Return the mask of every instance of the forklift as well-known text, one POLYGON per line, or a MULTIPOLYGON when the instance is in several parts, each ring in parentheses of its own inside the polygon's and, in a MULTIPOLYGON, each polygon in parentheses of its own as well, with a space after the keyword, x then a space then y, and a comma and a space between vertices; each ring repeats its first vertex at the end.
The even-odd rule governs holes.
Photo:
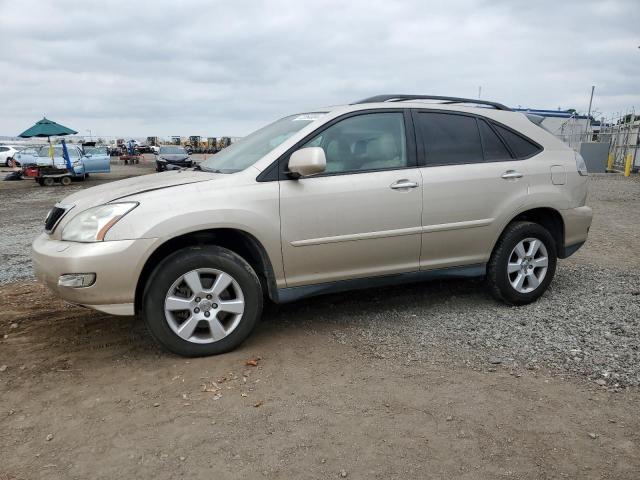
POLYGON ((217 144, 217 138, 215 137, 208 137, 207 140, 207 145, 205 154, 206 153, 210 154, 214 154, 218 152, 217 144))

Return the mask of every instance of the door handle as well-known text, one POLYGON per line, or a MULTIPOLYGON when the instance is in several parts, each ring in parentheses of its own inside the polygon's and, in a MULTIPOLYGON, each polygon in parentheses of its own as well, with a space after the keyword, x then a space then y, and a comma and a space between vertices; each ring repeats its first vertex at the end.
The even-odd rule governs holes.
POLYGON ((508 170, 501 175, 501 178, 506 179, 515 179, 523 177, 523 174, 517 171, 513 170, 508 170))
POLYGON ((418 183, 405 179, 402 179, 390 185, 390 188, 395 190, 398 189, 410 189, 415 188, 419 186, 418 183))

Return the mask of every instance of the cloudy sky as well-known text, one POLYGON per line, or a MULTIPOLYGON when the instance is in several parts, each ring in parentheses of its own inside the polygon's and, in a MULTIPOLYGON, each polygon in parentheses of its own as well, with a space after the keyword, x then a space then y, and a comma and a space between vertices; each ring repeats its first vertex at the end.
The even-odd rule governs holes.
POLYGON ((287 114, 355 100, 379 93, 416 93, 476 97, 481 84, 483 97, 510 105, 537 108, 573 108, 586 112, 591 84, 596 86, 593 109, 606 116, 640 107, 640 7, 637 0, 620 1, 514 0, 449 0, 441 2, 421 0, 235 1, 23 0, 0 0, 0 135, 16 135, 44 114, 85 134, 90 128, 94 136, 245 135, 264 123, 287 114))

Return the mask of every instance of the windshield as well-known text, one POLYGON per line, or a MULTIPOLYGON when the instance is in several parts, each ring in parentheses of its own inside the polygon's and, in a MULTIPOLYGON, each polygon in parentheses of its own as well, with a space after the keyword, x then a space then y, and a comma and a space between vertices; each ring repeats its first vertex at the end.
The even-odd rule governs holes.
POLYGON ((200 164, 202 170, 216 171, 222 173, 233 173, 246 169, 303 128, 322 116, 324 112, 313 112, 285 117, 254 132, 219 152, 200 164))
MULTIPOLYGON (((49 146, 44 146, 39 149, 38 156, 41 157, 49 157, 49 146)), ((76 158, 79 156, 77 151, 74 147, 67 146, 67 150, 71 158, 76 158)), ((62 157, 63 155, 62 146, 54 146, 54 157, 62 157)))
POLYGON ((187 153, 185 149, 181 147, 175 146, 163 146, 162 148, 161 146, 159 153, 162 154, 166 154, 177 155, 175 154, 187 155, 187 153))
POLYGON ((84 147, 84 152, 85 154, 98 155, 107 155, 107 147, 97 146, 93 147, 84 147))

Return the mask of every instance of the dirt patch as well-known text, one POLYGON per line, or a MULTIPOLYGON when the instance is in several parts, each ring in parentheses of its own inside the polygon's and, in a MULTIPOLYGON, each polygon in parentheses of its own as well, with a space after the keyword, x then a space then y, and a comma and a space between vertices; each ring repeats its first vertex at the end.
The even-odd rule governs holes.
POLYGON ((0 342, 0 393, 3 399, 0 411, 0 471, 10 478, 212 478, 338 478, 342 470, 351 478, 424 478, 427 470, 437 478, 635 478, 640 469, 638 395, 636 390, 615 392, 543 370, 514 371, 503 364, 469 368, 432 345, 421 360, 376 356, 350 332, 322 320, 318 307, 292 306, 287 311, 268 315, 251 338, 237 351, 218 357, 187 360, 160 352, 135 318, 116 318, 61 303, 37 284, 14 284, 0 296, 0 330, 5 337, 0 342))

